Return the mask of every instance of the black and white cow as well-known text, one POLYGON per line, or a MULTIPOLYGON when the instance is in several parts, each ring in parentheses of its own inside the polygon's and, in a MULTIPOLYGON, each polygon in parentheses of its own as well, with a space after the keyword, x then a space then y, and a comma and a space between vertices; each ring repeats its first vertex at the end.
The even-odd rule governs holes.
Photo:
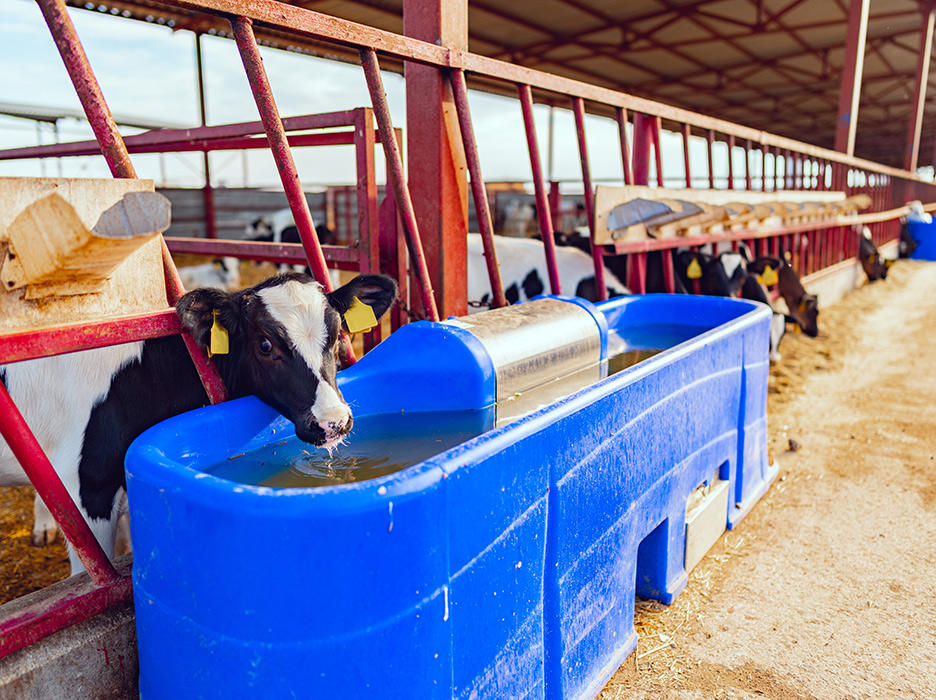
MULTIPOLYGON (((541 241, 533 238, 495 236, 495 246, 506 298, 511 304, 550 292, 544 249, 541 241)), ((556 247, 556 260, 562 294, 578 296, 593 301, 597 301, 597 288, 592 257, 575 247, 556 247)), ((486 305, 491 299, 491 289, 480 234, 468 233, 467 249, 468 300, 475 304, 486 305)), ((604 268, 605 280, 610 298, 631 293, 610 270, 604 268)))
POLYGON ((894 262, 884 258, 880 253, 873 241, 871 231, 867 226, 863 226, 859 238, 859 248, 858 255, 859 261, 866 275, 869 282, 886 279, 889 269, 894 262))
POLYGON ((677 291, 707 295, 735 297, 739 295, 745 276, 745 260, 741 253, 733 252, 723 252, 716 255, 690 250, 680 250, 675 257, 674 268, 677 291), (698 277, 690 277, 690 269, 694 269, 698 277))
POLYGON ((240 261, 237 257, 227 256, 203 264, 179 267, 178 271, 184 289, 188 290, 211 287, 228 291, 235 290, 241 286, 240 267, 240 261))
MULTIPOLYGON (((166 418, 206 404, 208 399, 180 336, 171 336, 0 366, 0 376, 107 555, 113 556, 113 533, 124 485, 123 456, 131 441, 145 429, 166 418)), ((336 384, 336 351, 343 315, 355 296, 372 307, 378 319, 396 298, 396 284, 391 278, 379 275, 360 276, 327 295, 307 275, 291 272, 273 277, 253 287, 232 293, 211 289, 199 289, 182 296, 175 310, 200 347, 208 346, 214 313, 229 335, 229 353, 213 357, 231 398, 254 394, 292 421, 299 439, 328 449, 341 442, 352 426, 352 415, 336 384)), ((0 438, 0 485, 17 485, 29 483, 5 442, 0 438)), ((40 513, 36 529, 54 528, 46 511, 40 513)), ((77 557, 70 551, 73 572, 82 569, 77 557)))
MULTIPOLYGON (((291 209, 287 207, 259 217, 247 226, 245 232, 245 238, 249 240, 282 243, 302 243, 291 209)), ((316 224, 316 231, 320 244, 325 245, 333 244, 335 240, 334 232, 328 227, 316 224)))
POLYGON ((787 316, 774 310, 765 285, 761 281, 760 276, 764 274, 769 266, 775 273, 779 268, 782 262, 776 258, 762 256, 746 264, 746 275, 741 287, 741 298, 761 302, 769 307, 772 312, 770 335, 769 358, 771 362, 778 362, 781 358, 779 351, 780 343, 786 331, 787 316))

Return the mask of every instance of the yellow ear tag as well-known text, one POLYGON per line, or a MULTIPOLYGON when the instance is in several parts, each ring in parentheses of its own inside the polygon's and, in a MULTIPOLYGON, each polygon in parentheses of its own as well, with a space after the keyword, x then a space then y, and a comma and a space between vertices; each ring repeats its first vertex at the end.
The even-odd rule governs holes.
POLYGON ((778 277, 776 272, 772 267, 768 265, 757 279, 763 286, 771 286, 778 283, 778 277))
POLYGON ((693 280, 698 279, 702 277, 702 271, 697 259, 693 258, 687 268, 686 272, 688 279, 693 280))
POLYGON ((350 307, 345 313, 344 317, 349 333, 354 334, 367 331, 378 325, 378 323, 372 307, 362 302, 355 296, 350 307))
POLYGON ((229 354, 229 336, 228 332, 218 321, 219 310, 212 310, 213 322, 210 332, 210 344, 208 350, 209 357, 214 355, 229 354))

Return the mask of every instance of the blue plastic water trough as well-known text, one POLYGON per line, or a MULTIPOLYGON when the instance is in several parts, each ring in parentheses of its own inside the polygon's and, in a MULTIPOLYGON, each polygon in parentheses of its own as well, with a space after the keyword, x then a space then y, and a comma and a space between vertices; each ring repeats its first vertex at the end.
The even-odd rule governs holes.
POLYGON ((911 238, 917 242, 917 246, 910 255, 911 259, 932 260, 936 260, 936 222, 932 223, 918 222, 908 222, 908 231, 911 238))
MULTIPOLYGON (((134 592, 143 697, 496 698, 593 696, 636 645, 634 606, 636 593, 670 602, 685 585, 686 507, 690 492, 715 478, 727 481, 730 492, 723 523, 732 527, 765 491, 776 473, 766 463, 766 394, 770 311, 749 302, 711 297, 655 295, 618 298, 595 306, 576 300, 597 328, 599 361, 606 361, 608 344, 625 349, 671 345, 667 350, 514 421, 494 428, 404 470, 367 481, 326 487, 274 489, 238 483, 209 473, 232 457, 290 437, 292 425, 255 399, 243 399, 177 416, 143 433, 127 453, 127 470, 134 552, 134 592)), ((338 378, 356 417, 401 411, 474 412, 478 432, 494 424, 499 381, 508 382, 503 348, 472 333, 475 316, 453 324, 421 322, 405 326, 338 378)))

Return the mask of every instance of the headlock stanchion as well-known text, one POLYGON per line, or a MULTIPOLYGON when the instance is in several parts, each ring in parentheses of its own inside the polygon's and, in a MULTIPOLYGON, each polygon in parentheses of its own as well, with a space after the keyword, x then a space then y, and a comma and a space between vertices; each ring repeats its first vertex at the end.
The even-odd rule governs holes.
POLYGON ((507 305, 497 260, 492 220, 483 178, 468 105, 467 88, 463 70, 455 69, 450 72, 449 76, 461 133, 480 232, 485 260, 492 292, 491 308, 499 308, 507 305))
POLYGON ((399 146, 393 136, 393 128, 376 54, 373 49, 366 48, 360 51, 361 61, 364 71, 386 159, 388 179, 393 190, 402 221, 404 232, 411 261, 420 290, 422 304, 428 320, 438 321, 439 317, 428 269, 419 234, 415 213, 406 180, 399 146))
POLYGON ((599 301, 607 300, 608 295, 604 272, 603 254, 600 248, 594 244, 595 218, 595 203, 590 170, 585 131, 584 101, 579 97, 573 97, 572 102, 584 187, 584 198, 588 222, 589 238, 591 242, 591 252, 594 263, 596 287, 599 301))
POLYGON ((561 290, 556 259, 554 230, 542 168, 536 135, 533 111, 532 93, 529 85, 519 85, 518 90, 530 160, 535 191, 537 215, 541 237, 544 246, 551 293, 556 294, 561 294, 561 290))

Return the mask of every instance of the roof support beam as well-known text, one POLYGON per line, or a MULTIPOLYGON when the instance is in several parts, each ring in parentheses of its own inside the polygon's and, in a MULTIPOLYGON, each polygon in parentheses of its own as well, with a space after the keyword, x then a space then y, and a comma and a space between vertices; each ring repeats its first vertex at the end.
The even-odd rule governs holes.
POLYGON ((841 85, 835 143, 835 150, 845 153, 850 156, 854 154, 855 135, 856 133, 867 30, 870 0, 851 0, 848 15, 848 30, 841 85))
MULTIPOLYGON (((467 290, 465 282, 467 230, 468 226, 466 164, 453 97, 441 72, 434 67, 407 62, 404 69, 406 96, 407 139, 409 159, 408 170, 411 195, 440 318, 467 314, 467 290)), ((404 32, 406 36, 457 50, 468 50, 468 15, 467 0, 403 0, 404 32)))
POLYGON ((920 140, 925 103, 934 27, 934 18, 936 18, 936 10, 930 9, 927 13, 926 20, 921 29, 921 41, 914 96, 907 133, 904 165, 906 170, 916 171, 919 152, 920 140))

